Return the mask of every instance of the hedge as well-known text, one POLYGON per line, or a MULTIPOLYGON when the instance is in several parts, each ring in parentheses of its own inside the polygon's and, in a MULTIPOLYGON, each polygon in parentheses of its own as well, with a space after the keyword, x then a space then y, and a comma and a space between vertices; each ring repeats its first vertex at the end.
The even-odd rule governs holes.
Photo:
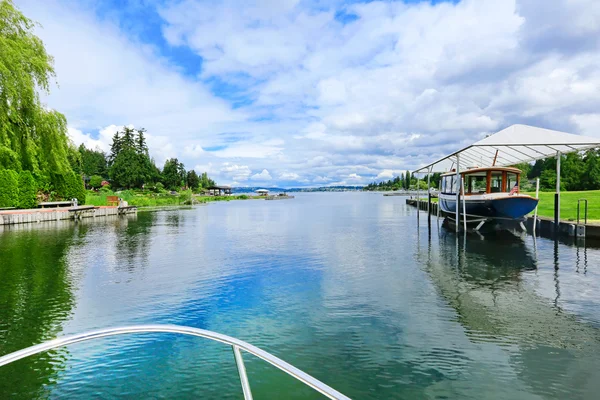
POLYGON ((24 170, 19 173, 19 196, 18 207, 24 209, 36 208, 37 202, 37 184, 30 171, 24 170))
POLYGON ((65 200, 77 199, 79 205, 85 204, 86 192, 82 178, 77 173, 73 173, 69 174, 54 174, 51 178, 54 190, 57 196, 65 200))
POLYGON ((8 169, 2 169, 0 172, 0 207, 18 207, 19 199, 19 175, 16 171, 8 169))

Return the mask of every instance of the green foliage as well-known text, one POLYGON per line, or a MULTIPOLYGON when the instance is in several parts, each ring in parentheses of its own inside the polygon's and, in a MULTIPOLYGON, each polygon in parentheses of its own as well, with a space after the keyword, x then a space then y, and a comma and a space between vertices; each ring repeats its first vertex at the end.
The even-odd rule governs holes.
POLYGON ((77 199, 79 205, 85 204, 86 197, 86 193, 82 178, 77 174, 72 172, 67 174, 54 174, 51 179, 53 183, 53 187, 57 197, 66 200, 77 199))
POLYGON ((0 169, 11 169, 17 171, 21 170, 21 163, 19 159, 19 155, 8 147, 0 145, 0 169))
POLYGON ((160 182, 157 182, 155 186, 155 190, 156 192, 161 193, 165 191, 164 185, 160 182))
POLYGON ((180 163, 177 158, 171 158, 166 161, 162 173, 162 181, 165 187, 171 190, 177 190, 183 186, 183 182, 185 181, 186 173, 183 163, 180 163))
POLYGON ((24 209, 36 208, 37 203, 37 185, 33 176, 30 171, 24 170, 19 173, 19 194, 18 207, 24 209))
POLYGON ((41 40, 34 35, 35 24, 16 9, 11 0, 2 0, 0 4, 0 167, 9 168, 15 171, 26 170, 31 172, 42 190, 50 190, 53 184, 51 176, 72 174, 80 165, 78 158, 68 139, 66 118, 57 111, 47 109, 40 101, 38 89, 48 93, 50 81, 55 75, 53 67, 53 58, 47 54, 41 40))
POLYGON ((201 175, 200 180, 200 187, 203 188, 207 188, 213 186, 215 186, 215 181, 209 178, 207 172, 203 172, 201 175))
POLYGON ((0 207, 19 207, 19 175, 15 170, 4 169, 0 171, 0 207))
POLYGON ((78 149, 78 151, 81 157, 82 165, 82 172, 85 176, 89 176, 98 175, 102 177, 108 177, 107 162, 105 154, 100 150, 90 150, 86 148, 82 143, 78 149))
MULTIPOLYGON (((100 188, 100 192, 105 193, 110 193, 112 192, 111 187, 110 185, 105 185, 100 188)), ((87 197, 86 200, 87 202, 87 197)))
POLYGON ((89 186, 94 188, 97 189, 101 188, 102 186, 103 179, 102 176, 98 175, 93 175, 92 177, 91 175, 89 182, 89 186))
POLYGON ((193 170, 188 171, 187 176, 187 186, 193 190, 197 190, 199 188, 200 184, 200 179, 195 171, 196 170, 191 169, 193 170))
POLYGON ((110 163, 109 175, 112 181, 113 187, 128 188, 141 188, 146 184, 158 180, 158 171, 152 160, 150 159, 144 135, 145 129, 140 129, 136 132, 131 128, 125 126, 122 133, 118 132, 114 135, 108 162, 110 163))
POLYGON ((179 204, 190 205, 192 204, 192 199, 193 195, 192 190, 189 189, 181 192, 180 191, 179 198, 179 204))

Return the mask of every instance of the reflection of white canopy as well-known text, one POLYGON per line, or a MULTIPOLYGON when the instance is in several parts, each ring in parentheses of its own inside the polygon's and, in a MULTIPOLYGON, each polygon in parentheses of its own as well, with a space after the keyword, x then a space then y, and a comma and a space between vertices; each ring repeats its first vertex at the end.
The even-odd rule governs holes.
POLYGON ((600 147, 600 139, 523 125, 514 125, 487 137, 467 147, 419 169, 414 172, 446 172, 456 167, 457 159, 460 159, 460 169, 463 170, 467 168, 476 166, 480 167, 505 166, 556 156, 557 152, 566 153, 583 150, 595 147, 600 147))

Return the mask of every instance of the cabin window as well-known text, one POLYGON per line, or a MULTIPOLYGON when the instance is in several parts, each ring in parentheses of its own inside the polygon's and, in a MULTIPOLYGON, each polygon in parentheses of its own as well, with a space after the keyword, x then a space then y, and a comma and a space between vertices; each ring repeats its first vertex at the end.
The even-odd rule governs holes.
POLYGON ((518 183, 518 176, 517 174, 508 172, 507 175, 507 187, 505 190, 506 192, 510 192, 518 183))
POLYGON ((469 182, 469 192, 472 194, 479 194, 486 193, 487 186, 486 177, 484 176, 468 176, 469 182))
POLYGON ((492 173, 491 179, 491 183, 490 187, 491 189, 491 193, 498 193, 503 191, 502 188, 502 173, 500 172, 494 172, 496 173, 492 173))
POLYGON ((442 193, 455 193, 454 184, 455 176, 453 175, 449 176, 443 177, 442 182, 442 193))

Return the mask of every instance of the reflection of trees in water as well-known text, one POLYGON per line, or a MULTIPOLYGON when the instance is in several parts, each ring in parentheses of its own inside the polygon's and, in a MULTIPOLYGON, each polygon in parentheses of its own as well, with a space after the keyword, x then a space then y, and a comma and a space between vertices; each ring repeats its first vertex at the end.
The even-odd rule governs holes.
POLYGON ((126 262, 120 262, 116 265, 123 267, 132 273, 136 266, 147 264, 150 251, 152 228, 156 217, 154 212, 143 212, 138 214, 135 223, 130 224, 125 222, 117 231, 116 246, 118 257, 126 262))
MULTIPOLYGON (((536 268, 535 246, 527 246, 523 238, 507 233, 480 240, 470 237, 465 239, 441 230, 439 238, 440 242, 439 251, 431 243, 427 251, 426 270, 440 294, 455 310, 470 339, 476 342, 492 342, 500 345, 509 353, 510 363, 522 381, 536 393, 551 398, 588 398, 600 390, 600 330, 574 316, 563 312, 551 302, 539 296, 523 282, 521 276, 524 271, 536 268)), ((555 267, 558 267, 558 244, 554 247, 555 257, 555 267)), ((554 281, 558 292, 558 281, 554 281)))
MULTIPOLYGON (((71 224, 55 223, 40 229, 16 229, 0 232, 0 354, 6 354, 54 338, 61 330, 61 324, 70 316, 74 304, 73 293, 73 277, 66 261, 66 256, 70 247, 77 239, 85 235, 86 227, 80 227, 74 231, 71 224)), ((44 397, 44 385, 56 380, 56 375, 64 366, 64 357, 57 357, 57 354, 65 354, 65 349, 51 354, 43 354, 5 366, 0 369, 0 398, 19 397, 29 398, 44 397)))

